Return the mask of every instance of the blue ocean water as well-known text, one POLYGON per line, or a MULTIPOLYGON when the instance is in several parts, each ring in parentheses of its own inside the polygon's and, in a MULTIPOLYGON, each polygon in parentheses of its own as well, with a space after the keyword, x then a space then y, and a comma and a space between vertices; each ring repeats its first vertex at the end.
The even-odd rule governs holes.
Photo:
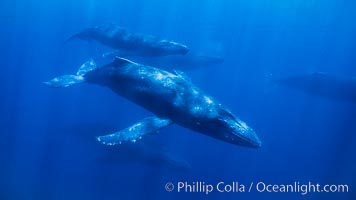
POLYGON ((92 0, 62 1, 17 0, 0 2, 0 59, 1 63, 0 84, 1 97, 0 102, 0 199, 87 199, 309 199, 355 199, 356 163, 356 103, 337 101, 270 84, 270 79, 316 72, 322 72, 342 77, 356 77, 356 3, 352 1, 320 0, 265 1, 199 0, 195 1, 181 0, 164 1, 160 0, 116 0, 100 1, 92 0), (73 73, 82 63, 91 58, 102 64, 110 62, 100 56, 109 49, 95 42, 73 41, 66 43, 66 39, 83 28, 114 23, 136 32, 156 35, 186 44, 194 51, 223 57, 225 62, 221 65, 189 70, 185 72, 195 84, 227 106, 257 132, 263 143, 260 149, 251 149, 222 142, 176 125, 171 126, 132 145, 108 147, 95 142, 95 136, 107 134, 124 128, 152 114, 105 88, 87 84, 68 88, 56 89, 45 87, 42 82, 59 75, 73 73), (292 184, 348 184, 349 192, 313 192, 303 195, 299 192, 260 192, 254 189, 250 192, 200 192, 178 191, 178 182, 215 184, 222 182, 229 184, 235 181, 247 187, 260 182, 273 185, 292 184), (171 181, 175 187, 172 192, 166 192, 165 184, 171 181))

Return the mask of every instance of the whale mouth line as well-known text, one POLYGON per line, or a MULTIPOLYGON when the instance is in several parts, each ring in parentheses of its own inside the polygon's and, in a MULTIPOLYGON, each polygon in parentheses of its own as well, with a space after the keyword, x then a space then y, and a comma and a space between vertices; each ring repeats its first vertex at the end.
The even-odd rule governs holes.
POLYGON ((241 122, 243 126, 241 127, 233 127, 233 129, 231 130, 226 132, 225 135, 226 139, 233 143, 236 143, 243 146, 258 148, 261 147, 262 143, 258 136, 257 135, 254 130, 249 127, 243 122, 241 122))
POLYGON ((235 116, 228 110, 225 109, 224 112, 223 119, 219 119, 224 123, 225 128, 224 133, 223 132, 225 139, 226 140, 230 143, 248 147, 258 148, 261 147, 262 143, 261 141, 254 130, 246 124, 246 123, 235 116))
POLYGON ((251 143, 251 147, 260 148, 262 145, 262 143, 260 139, 258 138, 254 139, 256 140, 251 140, 247 141, 249 142, 250 145, 251 143))
POLYGON ((236 135, 235 133, 233 134, 239 138, 238 140, 241 141, 242 145, 250 147, 254 147, 257 148, 261 147, 262 143, 260 139, 258 138, 254 132, 249 132, 249 135, 248 136, 240 134, 236 135))

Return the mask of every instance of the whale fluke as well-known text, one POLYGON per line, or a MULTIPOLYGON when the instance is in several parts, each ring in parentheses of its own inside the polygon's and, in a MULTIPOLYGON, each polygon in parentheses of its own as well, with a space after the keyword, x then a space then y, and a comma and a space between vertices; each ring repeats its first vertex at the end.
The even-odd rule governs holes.
POLYGON ((69 86, 84 82, 84 78, 82 76, 72 75, 65 75, 57 77, 56 77, 49 81, 43 82, 46 85, 50 87, 69 87, 69 86))
POLYGON ((109 135, 101 136, 97 137, 98 142, 99 142, 106 145, 113 145, 120 144, 127 141, 135 142, 140 139, 144 135, 154 133, 163 128, 171 124, 172 122, 171 120, 163 118, 155 117, 148 117, 137 123, 127 128, 109 135))
POLYGON ((81 65, 81 66, 77 72, 76 74, 79 76, 83 76, 84 75, 88 72, 94 70, 96 68, 96 64, 93 59, 90 59, 90 60, 81 65))
POLYGON ((86 73, 95 69, 96 68, 96 64, 91 58, 90 60, 81 65, 76 74, 77 75, 64 75, 57 77, 56 77, 49 81, 43 82, 46 85, 52 87, 68 87, 76 84, 81 83, 85 81, 85 78, 83 77, 86 73))

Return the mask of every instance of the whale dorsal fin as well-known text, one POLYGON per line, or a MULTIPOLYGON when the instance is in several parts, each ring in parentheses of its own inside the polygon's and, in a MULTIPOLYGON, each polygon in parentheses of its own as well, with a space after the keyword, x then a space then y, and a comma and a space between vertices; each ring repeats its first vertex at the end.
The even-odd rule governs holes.
POLYGON ((135 65, 139 65, 138 64, 132 61, 125 58, 119 57, 120 56, 115 56, 115 59, 113 63, 117 65, 118 66, 122 66, 131 64, 135 65))

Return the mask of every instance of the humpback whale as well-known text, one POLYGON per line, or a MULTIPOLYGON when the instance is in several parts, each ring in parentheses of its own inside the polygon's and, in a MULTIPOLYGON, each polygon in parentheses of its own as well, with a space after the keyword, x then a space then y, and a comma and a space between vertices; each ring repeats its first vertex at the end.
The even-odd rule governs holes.
POLYGON ((75 75, 63 75, 44 83, 49 86, 54 87, 66 87, 84 82, 101 85, 110 89, 119 95, 139 105, 155 114, 155 116, 146 118, 127 128, 112 134, 97 137, 97 140, 103 144, 110 145, 115 145, 127 141, 135 142, 143 136, 147 134, 154 133, 161 129, 174 123, 187 128, 206 135, 232 144, 250 147, 261 147, 261 142, 254 130, 236 116, 228 109, 206 94, 192 83, 191 80, 182 74, 174 74, 161 69, 143 65, 131 61, 124 58, 116 57, 113 62, 98 68, 92 59, 81 66, 75 75))
POLYGON ((76 39, 76 38, 84 40, 94 40, 102 44, 115 49, 119 50, 124 51, 126 56, 128 55, 143 56, 155 56, 178 55, 182 55, 186 54, 189 50, 186 45, 160 38, 155 36, 137 33, 135 33, 114 24, 110 24, 108 25, 91 27, 83 30, 69 38, 68 40, 76 39))
MULTIPOLYGON (((159 57, 147 57, 131 56, 127 56, 131 59, 143 64, 169 70, 181 70, 196 69, 202 67, 202 66, 207 67, 224 63, 224 58, 217 56, 211 56, 203 54, 196 54, 189 52, 185 55, 170 55, 159 57)), ((116 50, 117 51, 113 51, 102 54, 104 58, 113 58, 117 56, 122 57, 123 55, 121 52, 116 50)))
POLYGON ((356 103, 356 78, 346 78, 334 76, 319 72, 315 72, 315 73, 304 75, 282 78, 274 80, 275 83, 283 85, 303 91, 310 94, 324 97, 330 99, 353 102, 356 103))

